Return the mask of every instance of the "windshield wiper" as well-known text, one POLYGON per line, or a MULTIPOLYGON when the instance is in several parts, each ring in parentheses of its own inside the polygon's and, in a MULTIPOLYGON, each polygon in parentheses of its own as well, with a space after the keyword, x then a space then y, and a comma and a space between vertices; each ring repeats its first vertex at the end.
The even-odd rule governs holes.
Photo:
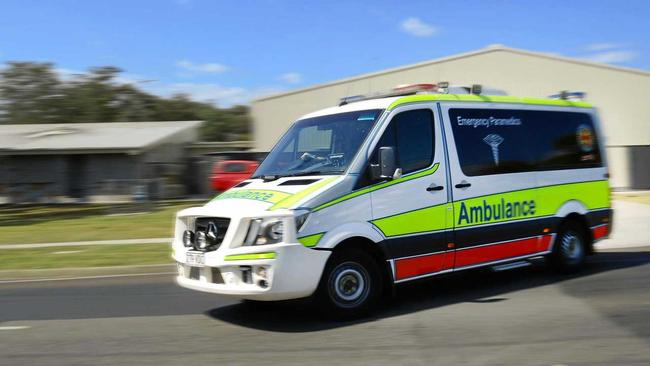
POLYGON ((273 174, 257 176, 252 178, 261 178, 266 182, 276 180, 280 178, 291 177, 303 176, 314 175, 322 175, 332 173, 342 173, 344 170, 322 171, 314 170, 316 171, 305 171, 288 174, 273 174))
POLYGON ((281 176, 284 177, 292 177, 299 176, 318 175, 335 174, 339 174, 344 172, 344 170, 333 170, 323 171, 315 170, 313 171, 308 171, 298 172, 286 175, 281 176))

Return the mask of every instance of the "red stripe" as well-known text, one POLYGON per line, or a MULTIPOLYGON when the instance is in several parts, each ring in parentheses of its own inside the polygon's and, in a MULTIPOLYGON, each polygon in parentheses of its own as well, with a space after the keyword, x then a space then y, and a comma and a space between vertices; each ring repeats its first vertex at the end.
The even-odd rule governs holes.
POLYGON ((594 240, 597 240, 606 236, 609 234, 609 225, 604 225, 593 228, 592 229, 592 235, 594 240))
POLYGON ((397 280, 440 271, 451 268, 453 267, 451 261, 445 261, 444 257, 447 253, 443 252, 434 254, 398 260, 395 263, 396 278, 397 280))
POLYGON ((539 240, 541 241, 540 246, 549 251, 552 249, 552 242, 554 235, 545 235, 539 240))
POLYGON ((456 268, 487 262, 542 252, 548 250, 549 243, 547 237, 550 239, 550 235, 540 238, 531 238, 513 241, 499 244, 491 245, 470 249, 461 250, 456 252, 455 265, 456 268))
MULTIPOLYGON (((550 250, 553 235, 546 235, 544 236, 512 241, 503 243, 455 251, 455 268, 461 267, 531 254, 542 252, 550 250)), ((395 260, 395 275, 397 280, 433 273, 449 269, 454 268, 452 261, 454 251, 450 251, 410 258, 395 260)))

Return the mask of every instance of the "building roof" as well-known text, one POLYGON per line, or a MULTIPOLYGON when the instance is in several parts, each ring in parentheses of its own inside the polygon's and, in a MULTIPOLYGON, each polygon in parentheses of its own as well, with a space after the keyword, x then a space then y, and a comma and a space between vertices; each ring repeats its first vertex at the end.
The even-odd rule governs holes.
POLYGON ((314 85, 281 93, 269 95, 253 100, 253 102, 263 101, 322 88, 383 75, 407 70, 421 67, 480 55, 495 52, 502 52, 555 60, 556 61, 583 65, 589 67, 593 67, 648 76, 650 76, 650 71, 618 66, 590 61, 582 59, 567 57, 550 53, 537 52, 514 48, 507 47, 502 45, 491 45, 484 48, 468 52, 412 64, 359 75, 352 77, 314 85))
POLYGON ((0 125, 0 154, 9 155, 15 153, 31 153, 61 151, 81 151, 85 152, 100 151, 122 151, 137 152, 162 141, 184 131, 196 128, 203 122, 200 121, 169 121, 165 122, 124 122, 100 123, 37 124, 0 125))

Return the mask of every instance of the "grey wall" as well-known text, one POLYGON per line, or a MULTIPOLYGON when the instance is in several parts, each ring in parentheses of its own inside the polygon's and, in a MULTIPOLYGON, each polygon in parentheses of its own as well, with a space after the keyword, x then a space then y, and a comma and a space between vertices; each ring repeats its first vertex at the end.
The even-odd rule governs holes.
POLYGON ((650 146, 632 146, 628 148, 630 159, 630 185, 639 189, 650 189, 650 146))
POLYGON ((49 200, 59 196, 67 196, 70 190, 70 181, 75 180, 84 196, 96 194, 107 189, 106 185, 101 183, 110 180, 130 180, 137 179, 138 165, 137 157, 124 154, 99 154, 95 155, 83 155, 79 173, 70 170, 74 155, 29 155, 4 157, 0 173, 0 183, 3 187, 0 194, 12 196, 13 202, 49 200))

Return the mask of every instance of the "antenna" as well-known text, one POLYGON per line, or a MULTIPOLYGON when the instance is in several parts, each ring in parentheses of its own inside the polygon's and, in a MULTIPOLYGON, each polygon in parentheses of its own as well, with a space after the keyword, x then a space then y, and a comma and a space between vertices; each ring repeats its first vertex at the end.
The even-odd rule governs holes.
POLYGON ((573 92, 565 90, 561 90, 558 94, 551 95, 547 98, 553 99, 568 100, 577 100, 581 101, 585 99, 587 93, 583 92, 578 92, 580 91, 573 92))

